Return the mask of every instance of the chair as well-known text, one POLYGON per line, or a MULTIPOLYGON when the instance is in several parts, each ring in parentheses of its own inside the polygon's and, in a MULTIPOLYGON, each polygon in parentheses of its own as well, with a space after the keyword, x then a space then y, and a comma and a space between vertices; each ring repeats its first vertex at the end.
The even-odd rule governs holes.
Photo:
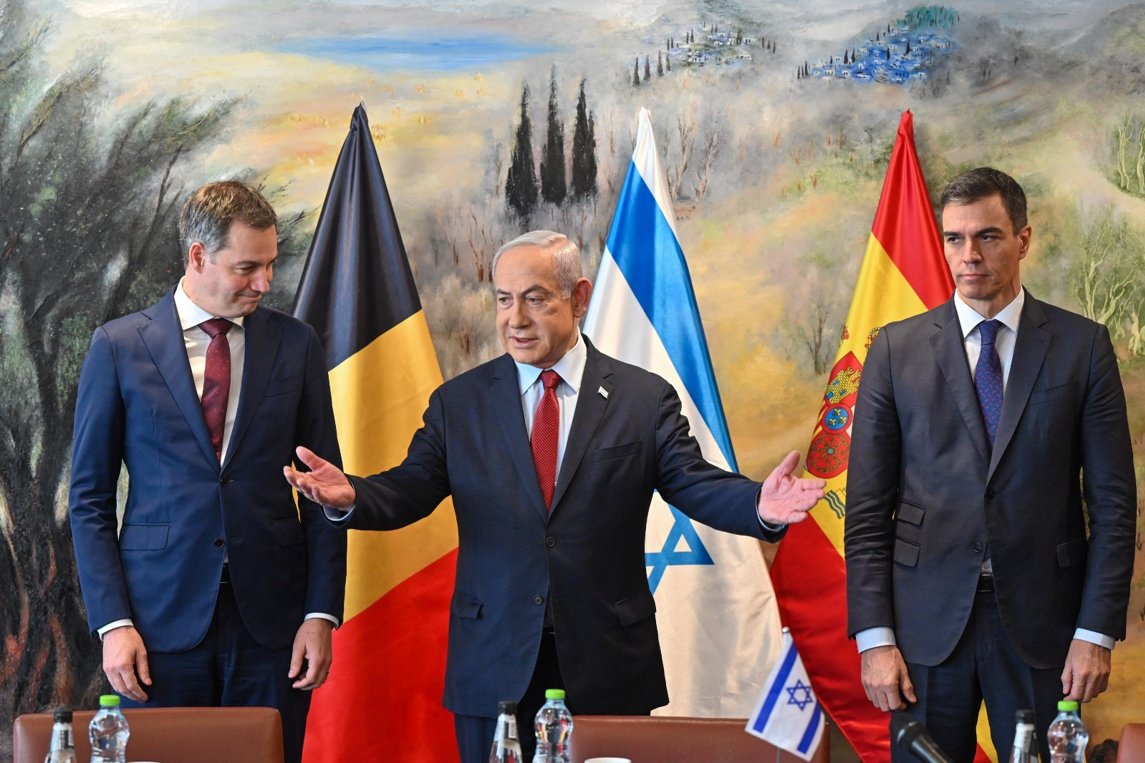
POLYGON ((1117 757, 1118 763, 1142 763, 1145 759, 1145 721, 1136 723, 1128 723, 1123 726, 1119 739, 1117 757))
MULTIPOLYGON (((263 707, 167 707, 123 710, 132 731, 128 745, 128 760, 145 760, 163 763, 284 763, 281 717, 276 709, 263 707)), ((18 715, 13 724, 13 763, 42 763, 49 748, 53 721, 52 712, 18 715)), ((74 712, 73 725, 78 761, 90 760, 91 750, 86 729, 95 711, 88 710, 74 712)))
MULTIPOLYGON (((582 763, 587 758, 609 756, 625 757, 637 763, 804 763, 801 759, 745 732, 746 719, 725 719, 655 716, 599 716, 583 715, 574 717, 574 729, 571 739, 571 759, 573 763, 582 763)), ((811 763, 828 763, 830 759, 829 727, 827 727, 811 763)))

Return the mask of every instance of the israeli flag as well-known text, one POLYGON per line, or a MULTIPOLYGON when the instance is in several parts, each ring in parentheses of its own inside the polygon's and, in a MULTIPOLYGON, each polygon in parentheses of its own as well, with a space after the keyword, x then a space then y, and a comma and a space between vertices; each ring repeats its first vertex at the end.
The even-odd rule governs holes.
MULTIPOLYGON (((602 352, 660 375, 674 386, 682 401, 683 411, 707 461, 734 472, 735 460, 691 281, 676 229, 671 197, 656 149, 649 111, 640 109, 634 156, 618 200, 583 329, 602 352)), ((760 680, 779 652, 781 626, 774 594, 758 540, 718 532, 691 520, 656 496, 650 511, 646 541, 649 584, 655 596, 671 704, 656 712, 668 715, 746 717, 760 691, 760 680)))
POLYGON ((824 729, 824 718, 822 710, 811 687, 811 683, 789 632, 784 628, 782 654, 768 677, 761 695, 747 722, 746 731, 805 760, 810 760, 818 748, 824 729))

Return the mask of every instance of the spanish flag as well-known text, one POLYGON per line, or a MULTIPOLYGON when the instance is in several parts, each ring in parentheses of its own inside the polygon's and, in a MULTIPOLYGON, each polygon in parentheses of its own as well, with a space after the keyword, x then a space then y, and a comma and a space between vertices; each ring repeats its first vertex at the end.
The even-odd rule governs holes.
POLYGON ((861 683, 859 658, 854 643, 847 638, 845 573, 843 540, 845 493, 852 417, 867 351, 879 327, 922 312, 949 300, 954 288, 914 143, 912 113, 906 110, 902 116, 860 273, 805 460, 807 473, 827 480, 827 495, 812 512, 813 521, 792 525, 778 549, 771 571, 783 622, 792 631, 820 701, 863 761, 889 760, 888 717, 868 701, 861 683))
MULTIPOLYGON (((375 473, 401 463, 432 392, 442 379, 363 107, 358 105, 336 165, 295 300, 294 315, 312 325, 324 341, 339 439, 346 472, 357 474, 375 473)), ((308 720, 304 761, 314 763, 354 760, 441 761, 457 759, 452 717, 442 706, 449 604, 453 584, 457 543, 456 521, 450 504, 410 527, 386 533, 349 532, 345 621, 333 634, 333 668, 327 683, 315 692, 308 720)))

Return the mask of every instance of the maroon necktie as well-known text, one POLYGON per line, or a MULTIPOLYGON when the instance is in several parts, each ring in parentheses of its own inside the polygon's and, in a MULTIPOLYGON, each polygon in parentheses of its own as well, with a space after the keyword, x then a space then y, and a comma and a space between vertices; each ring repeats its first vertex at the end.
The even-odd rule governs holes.
POLYGON ((535 468, 546 507, 551 510, 556 477, 560 421, 560 412, 559 403, 555 390, 561 379, 555 371, 549 369, 541 372, 541 379, 544 389, 542 396, 535 413, 530 439, 535 468))
POLYGON ((207 352, 201 405, 216 457, 221 459, 224 432, 231 376, 231 362, 229 342, 226 335, 233 323, 225 318, 213 318, 198 325, 211 337, 207 352))

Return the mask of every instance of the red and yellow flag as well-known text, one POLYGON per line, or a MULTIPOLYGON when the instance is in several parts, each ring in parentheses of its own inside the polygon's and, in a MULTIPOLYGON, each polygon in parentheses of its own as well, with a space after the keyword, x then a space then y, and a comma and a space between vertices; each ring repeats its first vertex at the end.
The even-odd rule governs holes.
MULTIPOLYGON (((357 107, 340 154, 297 293, 294 314, 314 327, 324 340, 340 447, 346 472, 367 475, 401 463, 429 398, 442 379, 363 107, 357 107)), ((333 634, 333 668, 327 683, 315 692, 308 720, 304 759, 308 763, 349 761, 446 761, 458 758, 451 715, 442 707, 449 603, 453 585, 457 544, 456 522, 450 504, 410 527, 383 533, 349 532, 344 624, 333 634)))
POLYGON ((908 110, 902 116, 874 222, 836 357, 806 457, 807 472, 827 480, 827 496, 810 514, 815 521, 793 525, 780 545, 771 570, 783 623, 792 631, 820 701, 864 762, 889 760, 888 715, 875 709, 866 697, 860 679, 860 662, 855 646, 847 637, 846 585, 843 539, 846 481, 852 417, 867 351, 880 326, 932 309, 950 298, 954 288, 914 143, 912 114, 908 110))

